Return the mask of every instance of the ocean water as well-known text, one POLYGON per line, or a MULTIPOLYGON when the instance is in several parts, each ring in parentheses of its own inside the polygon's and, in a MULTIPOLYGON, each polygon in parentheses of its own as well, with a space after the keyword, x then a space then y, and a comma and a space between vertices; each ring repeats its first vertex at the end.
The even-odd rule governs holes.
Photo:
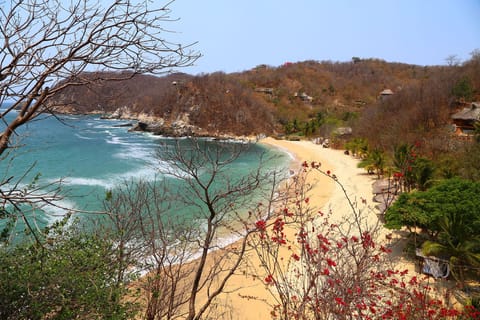
MULTIPOLYGON (((0 161, 0 176, 3 180, 14 176, 10 183, 0 187, 5 190, 17 182, 22 188, 34 182, 38 185, 45 185, 61 179, 64 198, 56 204, 74 210, 92 212, 101 211, 106 192, 113 189, 124 181, 134 179, 152 180, 173 178, 159 175, 157 169, 163 165, 155 155, 162 146, 175 143, 172 139, 141 133, 128 132, 128 127, 123 126, 131 121, 100 119, 100 116, 61 116, 56 117, 46 115, 37 121, 30 122, 19 130, 11 144, 20 146, 0 161), (29 172, 21 179, 25 172, 29 172)), ((260 145, 254 145, 235 162, 231 169, 232 175, 239 176, 248 172, 258 165, 258 151, 265 151, 274 158, 266 165, 266 170, 286 168, 291 160, 289 156, 278 150, 268 149, 260 145)), ((42 209, 29 213, 29 218, 41 227, 60 219, 66 214, 65 210, 52 206, 48 206, 42 209)), ((94 217, 95 215, 83 213, 79 217, 85 216, 94 217)), ((19 222, 17 232, 25 227, 19 222)), ((0 220, 0 227, 6 222, 0 220)))

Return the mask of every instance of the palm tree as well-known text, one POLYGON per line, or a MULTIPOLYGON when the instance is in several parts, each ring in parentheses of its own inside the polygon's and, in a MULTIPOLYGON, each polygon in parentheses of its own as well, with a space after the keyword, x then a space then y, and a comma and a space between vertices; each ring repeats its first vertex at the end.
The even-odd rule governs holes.
POLYGON ((456 213, 446 214, 439 222, 440 232, 437 241, 425 241, 422 246, 422 252, 426 255, 431 255, 439 257, 445 257, 448 259, 450 268, 454 277, 463 284, 465 280, 465 267, 471 266, 476 267, 480 266, 480 234, 474 231, 470 232, 467 226, 468 221, 464 221, 462 212, 456 213))
POLYGON ((381 150, 377 148, 367 153, 367 156, 358 163, 358 167, 361 168, 365 168, 368 172, 375 171, 379 180, 382 175, 383 175, 385 169, 386 163, 386 158, 385 153, 381 150))
POLYGON ((412 186, 412 166, 416 155, 414 151, 414 146, 404 143, 405 144, 398 145, 394 147, 394 151, 393 164, 398 170, 402 175, 402 179, 401 186, 405 188, 406 191, 410 191, 412 186))
POLYGON ((365 139, 361 138, 355 138, 346 143, 345 148, 351 152, 353 156, 355 156, 359 158, 364 158, 368 151, 368 143, 365 139))
POLYGON ((424 158, 416 158, 413 164, 413 179, 415 182, 417 188, 421 191, 425 191, 432 183, 432 179, 434 172, 433 162, 428 159, 424 158))

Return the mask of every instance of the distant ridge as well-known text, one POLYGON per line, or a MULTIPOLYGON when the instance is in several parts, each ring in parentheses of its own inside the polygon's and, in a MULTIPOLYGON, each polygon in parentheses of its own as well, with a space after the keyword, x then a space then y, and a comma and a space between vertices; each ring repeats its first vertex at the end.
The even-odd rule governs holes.
MULTIPOLYGON (((227 74, 220 72, 195 76, 179 73, 158 77, 146 75, 135 75, 131 79, 119 81, 107 81, 109 73, 84 73, 82 77, 96 80, 86 85, 67 88, 49 100, 48 104, 57 112, 70 113, 95 113, 137 120, 168 129, 163 132, 174 135, 197 134, 215 136, 228 135, 283 134, 290 123, 307 123, 321 114, 336 118, 344 122, 350 119, 352 114, 360 115, 384 102, 379 101, 382 92, 392 92, 391 96, 395 99, 410 90, 422 90, 435 83, 441 83, 442 90, 450 94, 456 79, 473 74, 473 86, 480 86, 480 81, 471 66, 455 67, 438 66, 428 67, 398 63, 392 63, 377 59, 355 59, 351 62, 310 61, 291 63, 278 67, 263 65, 245 72, 227 74)), ((448 114, 441 105, 448 107, 449 101, 438 101, 438 107, 448 114)), ((409 110, 405 104, 404 109, 409 110)))

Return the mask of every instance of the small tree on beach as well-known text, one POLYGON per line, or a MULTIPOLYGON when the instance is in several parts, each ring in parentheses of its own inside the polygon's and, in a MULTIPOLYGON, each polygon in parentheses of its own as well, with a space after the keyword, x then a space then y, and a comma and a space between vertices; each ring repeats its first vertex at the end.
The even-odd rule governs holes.
POLYGON ((172 144, 165 144, 158 153, 160 177, 170 177, 160 184, 143 182, 113 190, 106 204, 106 209, 113 220, 127 222, 118 224, 117 233, 124 235, 128 229, 129 239, 123 239, 125 252, 133 248, 128 243, 141 244, 142 257, 136 259, 146 275, 138 282, 146 307, 144 318, 149 319, 202 319, 208 315, 221 316, 222 310, 215 310, 215 299, 223 293, 229 280, 244 262, 248 250, 247 243, 256 229, 252 227, 257 217, 251 213, 261 208, 268 220, 272 205, 280 195, 274 192, 280 180, 277 171, 266 171, 263 154, 258 154, 258 166, 256 170, 240 175, 232 174, 232 163, 249 148, 249 144, 212 142, 194 140, 179 140, 172 144), (227 246, 222 240, 228 236, 240 239, 233 245, 227 246))
MULTIPOLYGON (((398 200, 386 211, 386 227, 393 229, 399 229, 406 226, 411 232, 417 232, 417 228, 421 229, 424 236, 427 240, 422 246, 424 254, 436 256, 449 260, 453 276, 463 284, 465 280, 465 270, 471 269, 476 270, 480 264, 480 200, 477 195, 480 191, 480 183, 455 178, 441 181, 427 191, 417 191, 401 195, 398 200)), ((478 276, 478 271, 472 273, 478 276)))
MULTIPOLYGON (((309 206, 310 199, 298 192, 296 201, 287 204, 269 223, 259 220, 256 225, 260 233, 252 238, 264 270, 264 283, 277 302, 272 308, 272 317, 277 319, 456 319, 461 316, 479 316, 475 309, 456 310, 450 307, 440 292, 435 293, 429 279, 405 269, 401 270, 394 267, 390 260, 391 244, 388 236, 384 241, 379 238, 379 224, 368 222, 365 212, 347 198, 350 206, 350 215, 334 219, 331 213, 315 210, 309 206)), ((304 164, 304 171, 317 170, 333 179, 345 191, 335 176, 328 172, 322 171, 318 163, 304 164)))
POLYGON ((383 176, 386 166, 386 155, 382 150, 378 149, 374 149, 369 151, 365 157, 358 163, 358 168, 365 168, 369 172, 378 174, 377 175, 378 180, 383 176))

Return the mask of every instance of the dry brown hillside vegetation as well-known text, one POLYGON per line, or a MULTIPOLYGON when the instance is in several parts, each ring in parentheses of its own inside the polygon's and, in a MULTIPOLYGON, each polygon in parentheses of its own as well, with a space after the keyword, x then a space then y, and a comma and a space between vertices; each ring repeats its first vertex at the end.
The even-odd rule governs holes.
POLYGON ((194 76, 179 73, 161 77, 137 75, 122 81, 107 81, 108 74, 88 73, 82 76, 93 80, 88 84, 69 88, 50 100, 49 104, 55 105, 58 111, 80 113, 111 113, 120 108, 127 111, 128 116, 134 118, 141 114, 164 121, 166 126, 180 123, 194 126, 202 130, 203 134, 213 135, 290 134, 302 136, 331 135, 336 127, 349 126, 354 128, 353 134, 369 138, 372 144, 384 147, 403 137, 406 142, 427 136, 440 137, 450 121, 450 116, 459 106, 458 101, 474 101, 480 97, 480 54, 474 52, 471 59, 460 65, 440 66, 421 66, 386 62, 382 60, 353 58, 351 62, 311 61, 288 63, 278 67, 263 65, 241 73, 226 74, 221 72, 194 76), (381 98, 381 91, 394 93, 381 98))

